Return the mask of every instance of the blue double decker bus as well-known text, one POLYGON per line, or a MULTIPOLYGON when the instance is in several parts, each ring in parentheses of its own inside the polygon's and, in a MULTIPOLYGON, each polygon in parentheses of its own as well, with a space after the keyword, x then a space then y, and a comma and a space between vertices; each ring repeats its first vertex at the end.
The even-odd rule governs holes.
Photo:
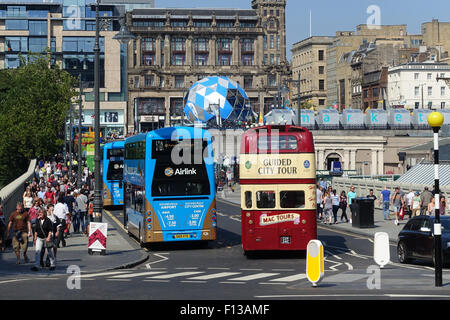
POLYGON ((216 240, 217 232, 214 168, 212 146, 212 138, 208 131, 199 128, 179 127, 161 129, 125 139, 124 181, 125 194, 124 215, 124 222, 129 234, 138 238, 141 244, 162 242, 185 241, 216 240))
POLYGON ((123 179, 124 157, 124 149, 125 141, 116 141, 105 144, 102 148, 103 155, 102 160, 103 193, 103 202, 104 206, 123 206, 123 179))

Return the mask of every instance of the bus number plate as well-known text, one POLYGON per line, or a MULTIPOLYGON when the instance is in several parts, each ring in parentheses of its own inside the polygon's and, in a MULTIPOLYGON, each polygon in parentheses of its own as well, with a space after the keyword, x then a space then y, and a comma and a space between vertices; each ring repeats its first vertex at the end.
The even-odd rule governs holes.
POLYGON ((289 236, 281 236, 281 240, 280 238, 281 244, 291 244, 291 237, 289 236))
POLYGON ((190 238, 190 235, 188 234, 177 234, 179 235, 174 235, 174 238, 177 239, 185 239, 190 238))

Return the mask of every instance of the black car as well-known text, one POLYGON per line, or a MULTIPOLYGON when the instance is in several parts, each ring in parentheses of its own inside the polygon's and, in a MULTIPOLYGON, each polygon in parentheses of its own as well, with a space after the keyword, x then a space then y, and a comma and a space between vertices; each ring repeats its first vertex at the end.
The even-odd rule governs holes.
MULTIPOLYGON (((420 215, 422 216, 417 216, 408 221, 398 236, 397 255, 400 263, 408 263, 413 259, 432 261, 434 265, 434 216, 430 216, 420 215)), ((442 216, 440 217, 442 232, 442 241, 443 263, 450 263, 450 216, 442 216)))

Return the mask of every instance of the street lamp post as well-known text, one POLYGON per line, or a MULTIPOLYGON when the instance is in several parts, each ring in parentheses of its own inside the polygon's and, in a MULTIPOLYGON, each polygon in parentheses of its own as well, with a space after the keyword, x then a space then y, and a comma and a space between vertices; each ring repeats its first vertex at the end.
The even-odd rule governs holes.
POLYGON ((442 287, 442 237, 441 233, 442 233, 440 221, 440 207, 439 176, 439 131, 444 121, 444 118, 442 114, 438 112, 432 112, 428 118, 428 122, 434 133, 434 150, 435 184, 434 193, 435 191, 435 211, 434 234, 434 242, 435 284, 436 287, 442 287))
POLYGON ((80 73, 79 80, 79 84, 80 88, 79 99, 78 121, 78 169, 77 188, 81 190, 82 182, 82 135, 81 131, 82 125, 82 104, 83 84, 81 75, 80 73))
POLYGON ((102 211, 103 207, 102 196, 102 184, 100 172, 100 161, 101 163, 100 154, 100 99, 99 95, 100 67, 99 63, 100 55, 99 36, 100 30, 99 7, 100 0, 96 0, 95 7, 95 14, 96 28, 95 32, 94 55, 94 130, 95 155, 94 159, 95 185, 94 190, 93 213, 94 221, 98 222, 102 222, 102 211))
POLYGON ((301 125, 301 98, 300 93, 301 79, 301 75, 299 71, 298 76, 298 80, 286 80, 291 83, 295 83, 297 86, 297 101, 298 119, 298 123, 300 127, 301 125))

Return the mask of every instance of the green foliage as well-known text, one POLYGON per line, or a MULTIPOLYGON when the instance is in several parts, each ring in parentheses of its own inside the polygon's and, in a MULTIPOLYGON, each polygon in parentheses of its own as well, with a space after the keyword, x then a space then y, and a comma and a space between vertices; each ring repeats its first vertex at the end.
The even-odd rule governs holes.
POLYGON ((57 67, 51 69, 48 55, 31 55, 28 61, 22 60, 21 68, 0 70, 0 185, 8 183, 26 171, 30 159, 53 155, 63 143, 64 135, 64 123, 70 102, 76 95, 75 87, 77 82, 71 75, 57 67))

